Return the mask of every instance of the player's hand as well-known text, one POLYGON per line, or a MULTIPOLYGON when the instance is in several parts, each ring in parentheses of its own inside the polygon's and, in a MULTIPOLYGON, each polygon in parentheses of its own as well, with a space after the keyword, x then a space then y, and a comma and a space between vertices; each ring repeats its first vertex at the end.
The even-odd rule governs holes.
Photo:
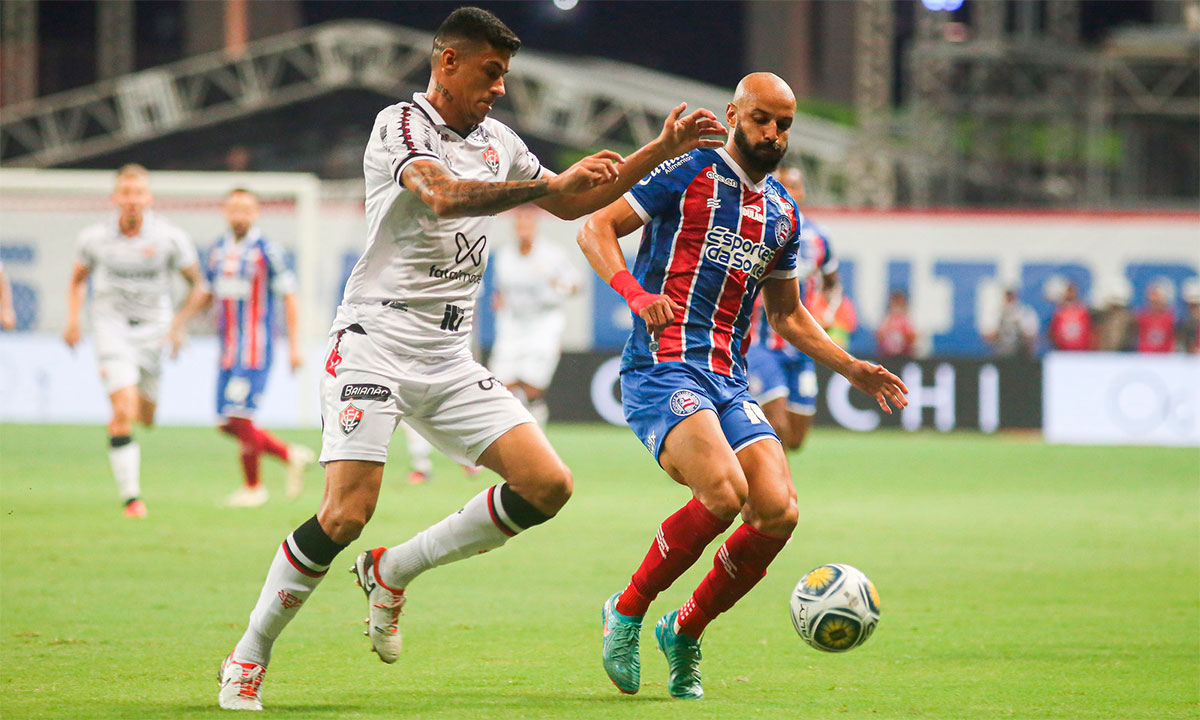
POLYGON ((300 370, 303 365, 303 354, 298 347, 292 347, 289 354, 290 364, 292 372, 294 373, 300 370))
POLYGON ((76 322, 75 324, 69 324, 64 331, 63 338, 68 347, 74 349, 81 339, 81 331, 79 326, 76 322))
POLYGON ((845 376, 854 387, 864 393, 874 397, 882 410, 889 414, 893 413, 889 403, 902 410, 908 403, 906 396, 908 389, 898 377, 879 365, 857 359, 845 376))
POLYGON ((684 310, 673 300, 665 295, 656 295, 648 292, 633 299, 629 304, 631 308, 646 324, 650 335, 655 336, 673 323, 676 316, 682 317, 684 310))
POLYGON ((177 358, 181 349, 186 342, 187 333, 185 328, 177 326, 172 326, 168 334, 168 343, 170 347, 170 356, 173 360, 177 358))
POLYGON ((615 182, 619 176, 618 165, 624 162, 624 158, 618 153, 608 150, 603 150, 593 155, 583 158, 561 174, 550 180, 550 189, 556 194, 571 194, 583 192, 598 186, 615 182))
POLYGON ((669 157, 676 157, 699 147, 718 147, 724 144, 724 138, 728 131, 712 112, 706 109, 699 109, 684 117, 680 117, 688 104, 682 103, 668 114, 658 141, 669 157))

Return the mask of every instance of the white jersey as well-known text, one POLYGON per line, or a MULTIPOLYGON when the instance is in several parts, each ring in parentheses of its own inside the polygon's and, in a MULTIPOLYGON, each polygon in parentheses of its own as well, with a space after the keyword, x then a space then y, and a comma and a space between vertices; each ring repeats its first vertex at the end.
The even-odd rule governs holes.
POLYGON ((418 196, 404 188, 399 178, 413 161, 426 160, 440 163, 458 180, 491 181, 533 180, 541 176, 543 167, 513 130, 489 117, 463 138, 450 128, 420 92, 410 102, 404 101, 384 109, 377 117, 364 154, 368 234, 365 252, 352 270, 335 321, 333 332, 355 323, 364 327, 376 343, 397 354, 445 357, 468 354, 475 302, 488 261, 490 217, 439 218, 418 196))
POLYGON ((172 272, 197 264, 197 253, 186 234, 157 214, 147 211, 138 235, 131 237, 121 233, 116 214, 106 221, 88 227, 80 233, 77 250, 77 260, 91 272, 92 291, 91 310, 94 321, 122 322, 131 325, 168 325, 173 314, 170 293, 172 272))
POLYGON ((545 241, 535 242, 527 255, 522 255, 517 244, 507 245, 498 251, 494 276, 496 290, 501 294, 502 302, 498 315, 502 322, 509 322, 520 325, 533 324, 546 317, 562 314, 565 300, 578 286, 580 281, 578 271, 559 247, 545 241))

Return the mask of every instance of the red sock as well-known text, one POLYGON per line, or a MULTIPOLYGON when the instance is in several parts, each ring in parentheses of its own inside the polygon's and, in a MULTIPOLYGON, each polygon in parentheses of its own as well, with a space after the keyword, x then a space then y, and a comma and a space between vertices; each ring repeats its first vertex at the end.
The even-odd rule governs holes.
POLYGON ((288 448, 287 444, 269 432, 263 429, 255 428, 258 438, 258 444, 261 449, 271 455, 285 462, 288 460, 288 448))
POLYGON ((718 551, 711 570, 680 610, 677 619, 681 632, 698 639, 709 622, 722 612, 728 610, 764 577, 768 566, 786 544, 788 538, 767 535, 746 524, 742 524, 726 541, 718 551))
POLYGON ((645 558, 632 577, 629 585, 617 600, 616 610, 623 615, 635 617, 643 616, 653 600, 696 561, 707 545, 731 525, 733 519, 723 520, 712 513, 698 499, 693 499, 663 522, 645 558))
POLYGON ((259 472, 261 448, 258 436, 259 432, 248 418, 232 417, 227 420, 225 425, 219 427, 220 430, 235 437, 239 440, 241 448, 241 460, 243 467, 245 483, 248 488, 257 488, 260 482, 259 472))

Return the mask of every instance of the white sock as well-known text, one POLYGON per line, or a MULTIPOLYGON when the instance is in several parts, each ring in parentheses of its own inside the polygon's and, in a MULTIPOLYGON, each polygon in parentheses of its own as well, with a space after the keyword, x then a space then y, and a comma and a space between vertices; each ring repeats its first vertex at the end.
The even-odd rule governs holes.
POLYGON ((432 471, 432 463, 431 458, 432 446, 423 436, 406 424, 405 426, 407 441, 407 447, 413 470, 429 475, 432 471))
POLYGON ((140 446, 135 442, 130 442, 119 447, 109 449, 109 457, 111 469, 116 482, 121 500, 125 502, 140 496, 140 446))
POLYGON ((405 589, 420 573, 435 567, 471 557, 499 547, 522 529, 509 519, 500 502, 500 484, 485 490, 473 497, 463 508, 424 530, 406 542, 388 549, 380 558, 378 566, 381 578, 388 588, 405 589), (504 523, 505 529, 501 529, 497 522, 504 523), (493 520, 492 511, 496 512, 497 520, 493 520))
MULTIPOLYGON (((296 614, 302 604, 321 581, 328 568, 314 565, 306 558, 298 557, 299 550, 289 545, 292 554, 307 571, 303 572, 294 566, 282 544, 274 556, 265 582, 257 602, 251 613, 248 627, 232 653, 234 660, 240 662, 250 662, 265 666, 269 663, 273 644, 284 628, 296 614)), ((292 541, 291 535, 284 543, 292 541)))

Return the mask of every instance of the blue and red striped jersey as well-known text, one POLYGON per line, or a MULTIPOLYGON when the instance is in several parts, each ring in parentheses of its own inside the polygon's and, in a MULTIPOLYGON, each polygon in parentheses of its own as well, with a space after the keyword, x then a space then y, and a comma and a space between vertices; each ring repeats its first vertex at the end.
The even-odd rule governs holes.
POLYGON ((626 194, 625 199, 646 224, 632 273, 647 291, 667 295, 686 311, 656 338, 650 337, 643 321, 635 315, 633 331, 623 352, 622 369, 644 367, 664 362, 684 362, 718 374, 745 379, 744 354, 754 302, 764 279, 796 277, 801 216, 793 199, 779 182, 769 176, 755 184, 723 148, 696 150, 661 164, 626 194))
MULTIPOLYGON (((806 306, 816 292, 821 292, 820 278, 838 270, 838 262, 828 235, 823 228, 808 217, 804 217, 801 230, 797 265, 801 296, 806 306)), ((769 326, 760 298, 756 303, 751 326, 751 342, 757 343, 773 350, 780 350, 797 355, 801 354, 769 326)))
POLYGON ((207 256, 205 272, 214 296, 220 345, 220 368, 260 369, 268 367, 271 359, 276 296, 293 293, 295 281, 279 247, 262 235, 258 228, 252 228, 239 243, 228 233, 220 237, 207 256))

